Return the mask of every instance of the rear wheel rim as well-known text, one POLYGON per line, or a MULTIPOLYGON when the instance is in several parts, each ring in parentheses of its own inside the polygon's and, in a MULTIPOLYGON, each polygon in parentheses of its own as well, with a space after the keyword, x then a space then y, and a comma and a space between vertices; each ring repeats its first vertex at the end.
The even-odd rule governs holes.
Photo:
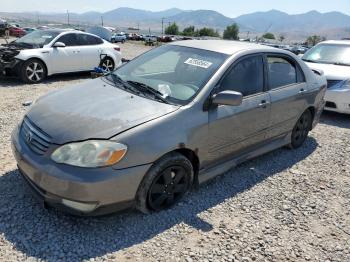
POLYGON ((40 63, 36 62, 32 62, 28 64, 26 68, 26 75, 29 80, 33 82, 38 82, 42 80, 44 76, 44 69, 42 65, 40 63))
POLYGON ((173 166, 167 168, 160 173, 155 179, 152 184, 149 191, 148 198, 148 204, 153 210, 157 211, 168 208, 178 202, 184 195, 187 191, 189 186, 189 179, 186 171, 183 167, 179 166, 173 166))
POLYGON ((293 139, 296 145, 300 144, 305 140, 307 136, 309 131, 310 121, 309 115, 305 113, 301 116, 296 125, 293 136, 293 139))
POLYGON ((105 71, 109 72, 113 71, 114 67, 113 61, 110 59, 105 59, 102 64, 102 69, 105 71))

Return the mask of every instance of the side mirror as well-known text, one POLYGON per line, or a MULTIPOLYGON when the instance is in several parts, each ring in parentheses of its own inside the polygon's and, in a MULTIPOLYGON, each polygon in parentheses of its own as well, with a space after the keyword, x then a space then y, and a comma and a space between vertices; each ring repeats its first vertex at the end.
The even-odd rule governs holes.
POLYGON ((212 104, 219 105, 237 106, 241 105, 243 100, 243 96, 242 93, 234 91, 232 91, 226 90, 228 91, 223 91, 217 94, 213 95, 212 100, 212 104))
POLYGON ((63 48, 67 46, 62 42, 55 42, 53 45, 54 48, 63 48))

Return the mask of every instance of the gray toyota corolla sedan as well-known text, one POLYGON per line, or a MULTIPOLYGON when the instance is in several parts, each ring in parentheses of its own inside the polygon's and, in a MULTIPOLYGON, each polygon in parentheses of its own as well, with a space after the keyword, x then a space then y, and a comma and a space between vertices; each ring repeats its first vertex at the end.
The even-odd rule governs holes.
POLYGON ((326 86, 325 78, 313 72, 296 56, 289 52, 259 45, 238 42, 209 40, 205 41, 186 41, 173 43, 156 48, 127 63, 109 75, 50 93, 36 101, 12 134, 13 149, 21 174, 42 202, 49 206, 54 206, 76 215, 98 215, 133 207, 145 212, 162 210, 178 202, 191 187, 223 173, 241 162, 286 145, 295 148, 302 146, 310 131, 318 122, 323 109, 326 86))

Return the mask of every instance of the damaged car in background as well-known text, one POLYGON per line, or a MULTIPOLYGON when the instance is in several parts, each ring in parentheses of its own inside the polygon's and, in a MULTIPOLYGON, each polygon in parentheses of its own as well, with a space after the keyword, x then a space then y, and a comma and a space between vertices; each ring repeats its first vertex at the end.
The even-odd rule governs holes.
POLYGON ((54 74, 87 71, 91 71, 96 67, 100 67, 105 71, 112 71, 117 67, 121 65, 121 56, 120 47, 110 43, 94 35, 74 30, 70 30, 51 29, 49 30, 39 30, 28 34, 10 43, 0 47, 0 74, 7 75, 17 75, 26 83, 39 83, 47 77, 54 74))
POLYGON ((44 203, 78 215, 99 215, 134 207, 143 212, 159 211, 170 207, 182 199, 191 188, 221 174, 242 162, 280 147, 287 146, 294 149, 301 147, 307 139, 309 132, 318 122, 324 106, 324 95, 326 88, 326 79, 316 74, 298 57, 287 51, 248 43, 216 40, 200 41, 191 40, 168 44, 154 49, 123 65, 110 74, 66 88, 54 91, 36 101, 12 134, 13 151, 23 178, 44 203))
POLYGON ((302 58, 312 70, 321 70, 326 77, 328 82, 328 88, 325 96, 326 104, 324 110, 347 114, 350 114, 350 40, 339 40, 337 41, 333 40, 323 42, 310 49, 302 58))

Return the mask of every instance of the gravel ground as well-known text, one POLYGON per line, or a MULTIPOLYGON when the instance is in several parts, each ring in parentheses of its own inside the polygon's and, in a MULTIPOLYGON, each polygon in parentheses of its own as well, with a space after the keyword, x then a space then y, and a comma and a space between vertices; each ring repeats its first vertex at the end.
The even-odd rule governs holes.
MULTIPOLYGON (((46 210, 39 206, 19 176, 10 148, 10 133, 25 112, 22 102, 35 99, 51 90, 87 79, 89 74, 75 74, 51 77, 45 83, 31 86, 25 85, 14 79, 0 81, 0 261, 34 261, 38 260, 57 261, 213 261, 350 261, 350 161, 350 116, 329 113, 325 113, 320 124, 311 134, 304 147, 294 151, 286 149, 281 149, 247 162, 193 191, 187 196, 183 202, 171 209, 157 214, 145 215, 133 211, 97 218, 79 218, 66 215, 51 209, 46 210)), ((130 43, 121 46, 126 58, 130 58, 148 49, 144 46, 130 43)))

